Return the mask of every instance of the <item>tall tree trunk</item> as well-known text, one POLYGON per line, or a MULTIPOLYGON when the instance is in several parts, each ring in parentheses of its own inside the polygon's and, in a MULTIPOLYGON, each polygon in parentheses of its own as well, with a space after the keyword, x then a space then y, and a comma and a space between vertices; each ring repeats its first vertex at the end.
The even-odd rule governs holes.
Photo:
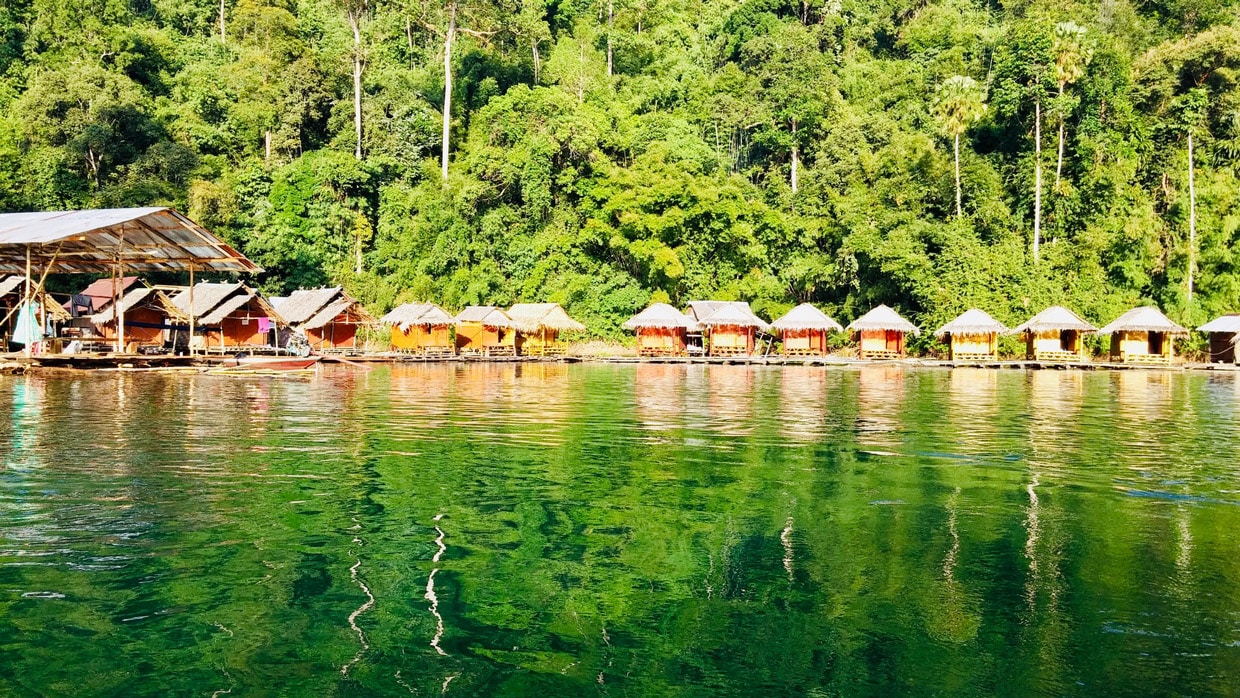
POLYGON ((791 119, 792 142, 791 151, 791 189, 793 194, 796 194, 798 190, 798 176, 799 154, 797 139, 798 122, 796 118, 791 119))
POLYGON ((1065 87, 1064 83, 1060 83, 1058 95, 1060 107, 1058 130, 1058 152, 1054 186, 1053 191, 1058 192, 1061 180, 1061 174, 1064 157, 1065 133, 1066 116, 1062 110, 1063 98, 1065 87))
POLYGON ((226 45, 226 18, 225 11, 226 13, 225 0, 220 0, 219 17, 219 24, 221 39, 221 43, 226 45))
POLYGON ((614 20, 614 13, 613 0, 608 0, 608 15, 607 38, 607 76, 610 77, 613 75, 613 40, 612 35, 614 20))
POLYGON ((271 158, 271 130, 265 130, 264 137, 264 142, 265 162, 269 163, 271 158))
POLYGON ((441 158, 442 178, 445 184, 448 179, 448 171, 450 147, 450 132, 452 81, 452 70, 451 59, 456 30, 456 16, 457 6, 455 2, 450 2, 448 6, 449 14, 449 22, 445 37, 444 63, 445 77, 443 108, 442 141, 442 153, 441 158))
POLYGON ((955 186, 956 200, 956 209, 958 219, 962 218, 962 199, 960 169, 960 134, 956 133, 954 139, 955 186))
POLYGON ((1189 223, 1190 229, 1187 292, 1188 304, 1192 304, 1194 289, 1196 241, 1195 198, 1194 163, 1194 147, 1193 134, 1190 129, 1187 136, 1190 208, 1189 223))
POLYGON ((349 12, 349 20, 354 38, 353 84, 354 92, 354 115, 356 144, 355 149, 355 159, 362 160, 362 137, 363 133, 362 112, 362 80, 363 62, 360 31, 361 13, 349 12))
POLYGON ((539 42, 537 38, 532 40, 532 50, 534 74, 534 82, 536 86, 540 82, 541 62, 539 47, 539 42))
POLYGON ((1035 103, 1035 210, 1033 240, 1032 244, 1033 260, 1036 264, 1039 260, 1040 242, 1040 228, 1042 181, 1041 154, 1041 105, 1039 98, 1035 103))

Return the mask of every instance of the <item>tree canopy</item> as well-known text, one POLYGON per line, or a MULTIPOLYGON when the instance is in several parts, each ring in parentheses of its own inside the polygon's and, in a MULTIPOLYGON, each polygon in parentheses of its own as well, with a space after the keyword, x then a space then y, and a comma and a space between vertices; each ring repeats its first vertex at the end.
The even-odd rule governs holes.
POLYGON ((1057 3, 879 2, 764 0, 205 0, 9 0, 0 11, 0 211, 151 204, 179 206, 267 268, 260 282, 270 292, 337 282, 380 311, 397 302, 429 298, 449 307, 528 300, 558 301, 601 335, 618 335, 620 322, 652 301, 743 298, 769 317, 808 300, 846 321, 882 301, 932 327, 975 305, 1011 326, 1051 303, 1067 304, 1099 322, 1137 303, 1156 302, 1184 323, 1240 309, 1240 4, 1235 0, 1066 0, 1057 3), (1035 188, 1035 132, 1054 153, 1054 184, 1035 188), (1188 137, 1192 136, 1195 188, 1190 202, 1188 137), (1033 256, 1036 193, 1042 252, 1033 256))

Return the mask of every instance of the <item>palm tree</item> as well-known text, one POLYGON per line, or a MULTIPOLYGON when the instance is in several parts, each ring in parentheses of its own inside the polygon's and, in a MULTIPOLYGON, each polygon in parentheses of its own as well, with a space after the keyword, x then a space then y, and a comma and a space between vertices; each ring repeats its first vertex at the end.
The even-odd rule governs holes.
POLYGON ((970 125, 980 119, 986 111, 983 88, 973 78, 957 75, 948 79, 938 88, 932 110, 941 127, 946 134, 952 136, 954 141, 956 204, 957 217, 962 218, 960 170, 960 138, 970 125))
POLYGON ((1060 186, 1064 152, 1066 116, 1067 109, 1064 100, 1066 86, 1074 83, 1085 75, 1085 68, 1093 58, 1093 49, 1087 45, 1086 38, 1087 30, 1074 22, 1068 21, 1057 24, 1054 30, 1053 51, 1055 58, 1055 71, 1058 90, 1057 102, 1059 115, 1058 152, 1056 169, 1055 190, 1060 186))

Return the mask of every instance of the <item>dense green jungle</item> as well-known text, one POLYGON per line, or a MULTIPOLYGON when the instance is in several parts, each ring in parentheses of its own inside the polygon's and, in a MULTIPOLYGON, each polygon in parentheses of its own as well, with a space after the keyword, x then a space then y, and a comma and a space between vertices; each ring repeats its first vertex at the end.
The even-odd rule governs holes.
POLYGON ((1240 309, 1240 88, 1240 4, 1233 0, 1001 0, 707 0, 7 0, 0 9, 0 211, 172 204, 233 243, 267 270, 256 282, 269 292, 340 283, 379 312, 403 301, 431 299, 447 307, 526 300, 558 301, 600 336, 618 336, 620 322, 650 302, 710 298, 747 300, 767 318, 808 300, 845 322, 883 301, 930 328, 975 305, 1011 326, 1051 303, 1069 304, 1094 322, 1106 322, 1136 303, 1157 303, 1184 324, 1240 309))

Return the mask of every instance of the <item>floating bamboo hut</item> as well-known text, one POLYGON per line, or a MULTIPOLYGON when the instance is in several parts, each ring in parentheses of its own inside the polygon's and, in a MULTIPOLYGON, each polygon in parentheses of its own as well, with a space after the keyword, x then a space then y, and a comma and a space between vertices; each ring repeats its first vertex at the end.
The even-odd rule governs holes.
POLYGON ((771 326, 756 315, 746 301, 690 301, 685 314, 698 322, 707 332, 710 356, 748 356, 754 352, 757 332, 767 332, 771 326))
POLYGON ((504 311, 494 306, 468 306, 455 317, 456 325, 455 345, 458 353, 490 356, 515 354, 515 323, 504 311))
POLYGON ((903 357, 906 351, 905 344, 907 334, 920 335, 920 329, 886 305, 880 305, 848 325, 847 331, 854 333, 858 338, 860 359, 895 359, 903 357))
POLYGON ((636 335, 636 348, 639 356, 676 356, 683 355, 687 352, 689 332, 699 330, 699 323, 666 303, 655 303, 625 322, 622 328, 634 331, 636 335))
POLYGON ((341 286, 317 289, 297 290, 285 298, 272 298, 272 304, 292 329, 304 332, 311 348, 319 351, 358 348, 357 332, 360 327, 374 326, 379 322, 357 301, 344 292, 341 286))
POLYGON ((797 306, 771 324, 772 328, 780 334, 782 342, 782 351, 784 355, 795 356, 822 356, 827 354, 827 334, 832 331, 843 332, 843 326, 811 304, 804 303, 797 306))
POLYGON ((177 325, 188 323, 188 314, 176 306, 170 297, 160 290, 143 285, 138 285, 125 292, 118 307, 109 300, 104 302, 89 319, 100 339, 111 342, 117 339, 117 317, 123 314, 125 326, 126 353, 132 353, 142 346, 162 348, 171 341, 177 325))
POLYGON ((455 318, 438 305, 431 303, 408 303, 395 308, 378 321, 383 324, 391 326, 391 348, 396 351, 411 352, 429 355, 445 355, 454 353, 455 349, 450 330, 456 323, 455 318))
POLYGON ((998 359, 998 337, 1009 330, 984 311, 974 308, 963 313, 937 330, 935 335, 938 339, 947 341, 949 346, 949 360, 956 362, 981 361, 993 361, 998 359))
POLYGON ((1111 336, 1110 351, 1111 360, 1123 363, 1158 365, 1170 365, 1174 357, 1173 338, 1177 335, 1187 335, 1189 331, 1170 320, 1158 309, 1150 305, 1130 310, 1098 331, 1102 334, 1111 336))
POLYGON ((1026 339, 1027 359, 1044 362, 1081 362, 1087 360, 1083 335, 1099 331, 1094 326, 1064 306, 1051 306, 1034 316, 1024 323, 1012 330, 1011 334, 1024 335, 1026 339))
POLYGON ((1209 335, 1209 352, 1208 363, 1237 363, 1236 343, 1240 336, 1240 314, 1230 314, 1217 318, 1197 329, 1209 335))
POLYGON ((288 325, 267 299, 257 291, 239 283, 210 283, 204 282, 178 293, 171 299, 178 310, 191 317, 194 324, 194 336, 190 338, 190 346, 195 349, 225 352, 233 348, 259 348, 276 346, 276 329, 288 325))
POLYGON ((558 303, 520 303, 513 306, 506 312, 516 325, 515 347, 518 354, 539 355, 561 355, 566 353, 567 345, 558 341, 559 334, 566 332, 583 332, 587 329, 584 325, 570 317, 558 303))

